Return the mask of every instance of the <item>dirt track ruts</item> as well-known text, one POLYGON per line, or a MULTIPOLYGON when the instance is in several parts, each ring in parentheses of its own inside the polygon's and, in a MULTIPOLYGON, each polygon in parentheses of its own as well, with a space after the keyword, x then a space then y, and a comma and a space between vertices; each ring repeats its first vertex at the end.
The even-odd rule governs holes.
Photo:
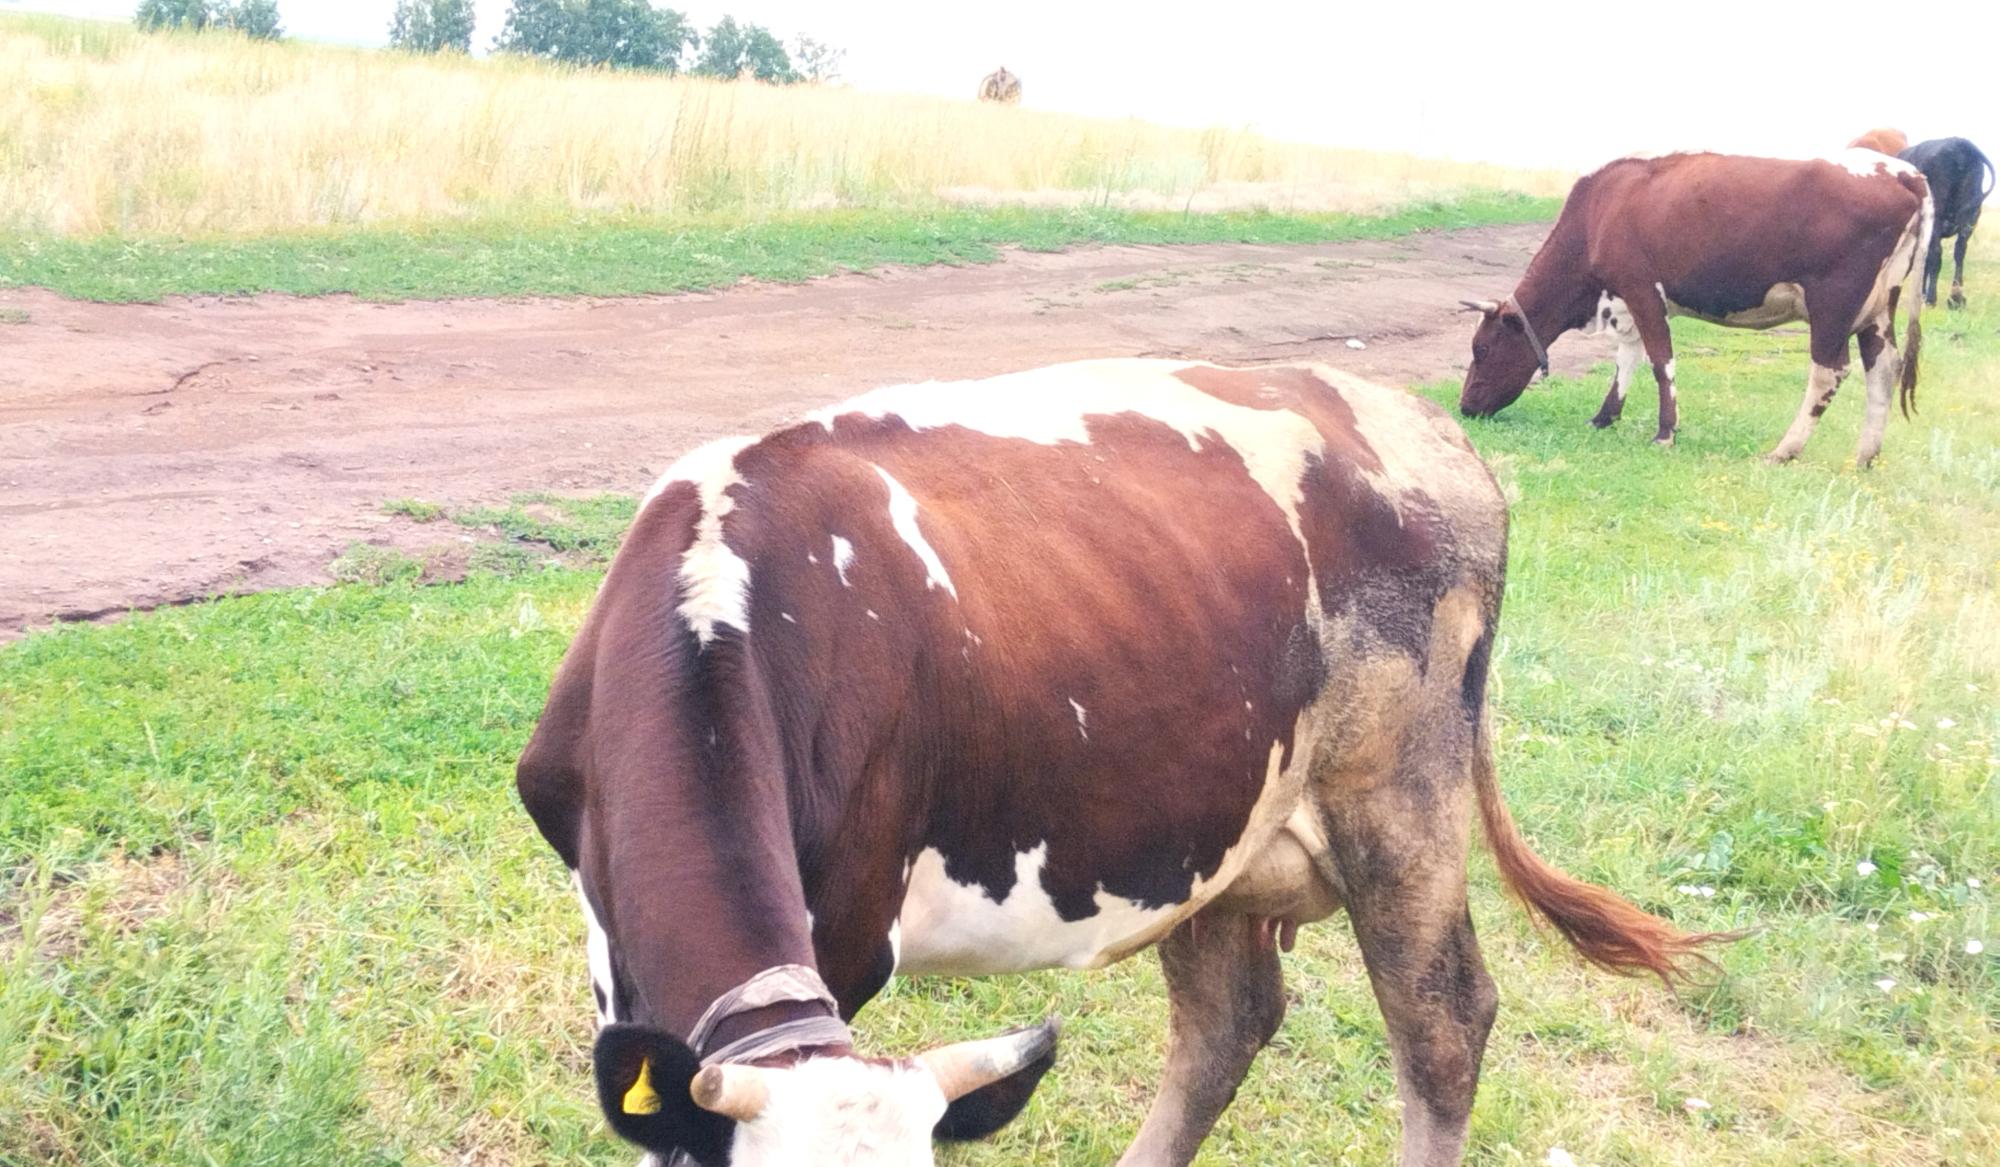
MULTIPOLYGON (((1316 246, 1103 247, 1052 254, 1013 253, 991 266, 884 270, 793 285, 747 285, 717 293, 610 299, 368 303, 344 297, 183 298, 152 306, 75 302, 35 289, 0 292, 0 329, 0 639, 47 622, 175 603, 231 592, 326 581, 328 562, 356 539, 414 550, 463 535, 382 514, 382 501, 407 496, 451 504, 500 501, 520 490, 641 491, 676 454, 712 436, 758 430, 797 412, 888 382, 975 377, 1087 356, 1166 355, 1244 362, 1311 357, 1400 385, 1459 375, 1470 331, 1456 301, 1508 292, 1547 228, 1535 224, 1316 246)), ((1600 356, 1589 345, 1558 350, 1557 365, 1575 370, 1600 356)))

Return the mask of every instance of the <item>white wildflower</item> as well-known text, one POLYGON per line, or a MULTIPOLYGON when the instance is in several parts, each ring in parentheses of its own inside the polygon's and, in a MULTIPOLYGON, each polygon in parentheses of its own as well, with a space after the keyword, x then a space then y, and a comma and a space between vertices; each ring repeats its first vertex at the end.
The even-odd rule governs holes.
POLYGON ((1967 887, 1976 890, 1982 887, 1982 881, 1977 877, 1968 877, 1965 881, 1967 887))
POLYGON ((1712 1109, 1711 1104, 1704 1099, 1690 1096, 1683 1101, 1684 1108, 1691 1112, 1700 1112, 1712 1109))
POLYGON ((1866 930, 1872 933, 1879 931, 1879 922, 1870 920, 1865 925, 1866 930))
POLYGON ((1898 727, 1905 730, 1916 730, 1918 727, 1912 722, 1906 719, 1899 719, 1897 723, 1898 727))
POLYGON ((1954 728, 1957 723, 1951 718, 1945 717, 1937 719, 1936 726, 1939 730, 1948 730, 1954 728))
POLYGON ((1886 994, 1895 988, 1896 982, 1893 978, 1884 977, 1875 981, 1873 985, 1886 994))
POLYGON ((1935 918, 1932 914, 1921 911, 1911 911, 1907 917, 1910 923, 1914 925, 1921 925, 1935 918))
POLYGON ((1855 870, 1857 875, 1864 878, 1871 876, 1877 871, 1877 867, 1872 861, 1863 859, 1856 864, 1855 870))
POLYGON ((1968 955, 1977 956, 1984 952, 1984 946, 1982 940, 1976 939, 1967 939, 1964 944, 1964 952, 1968 955))
POLYGON ((1577 1163, 1574 1157, 1562 1147, 1551 1147, 1544 1158, 1544 1167, 1577 1167, 1577 1163))

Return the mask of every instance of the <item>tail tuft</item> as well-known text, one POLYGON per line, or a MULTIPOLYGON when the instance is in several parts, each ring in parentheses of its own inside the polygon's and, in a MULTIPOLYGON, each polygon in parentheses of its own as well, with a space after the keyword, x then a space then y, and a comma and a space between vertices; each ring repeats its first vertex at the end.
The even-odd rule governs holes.
POLYGON ((1540 859, 1523 840, 1497 789, 1489 738, 1483 731, 1476 759, 1478 804, 1489 844, 1505 883, 1531 910, 1556 928, 1584 959, 1604 969, 1626 975, 1653 974, 1669 987, 1694 980, 1696 973, 1717 967, 1701 950, 1707 945, 1739 939, 1743 932, 1686 934, 1667 922, 1644 911, 1614 893, 1573 878, 1540 859))
POLYGON ((1902 354, 1904 362, 1899 387, 1899 406, 1904 419, 1911 419, 1916 410, 1916 394, 1922 335, 1920 319, 1920 306, 1922 298, 1922 289, 1919 285, 1917 296, 1913 298, 1902 354))

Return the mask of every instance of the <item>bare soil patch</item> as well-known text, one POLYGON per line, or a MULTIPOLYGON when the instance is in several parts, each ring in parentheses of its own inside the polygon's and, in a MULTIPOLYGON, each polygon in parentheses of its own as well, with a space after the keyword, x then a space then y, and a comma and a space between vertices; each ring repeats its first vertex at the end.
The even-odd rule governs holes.
MULTIPOLYGON (((528 490, 640 492, 677 454, 713 436, 764 429, 788 416, 885 383, 976 377, 1088 356, 1159 355, 1243 362, 1312 358, 1396 384, 1458 375, 1470 330, 1456 302, 1508 291, 1547 229, 1531 224, 1319 246, 1106 247, 1052 254, 1014 253, 992 266, 879 270, 796 285, 748 285, 719 293, 616 299, 369 303, 346 298, 187 298, 150 306, 74 302, 37 289, 1 291, 0 414, 0 640, 59 619, 86 619, 239 591, 328 582, 329 564, 356 540, 448 563, 439 547, 474 535, 381 512, 382 501, 406 497, 457 505, 491 502, 528 490)), ((1574 370, 1597 358, 1587 346, 1565 346, 1556 361, 1574 370)))

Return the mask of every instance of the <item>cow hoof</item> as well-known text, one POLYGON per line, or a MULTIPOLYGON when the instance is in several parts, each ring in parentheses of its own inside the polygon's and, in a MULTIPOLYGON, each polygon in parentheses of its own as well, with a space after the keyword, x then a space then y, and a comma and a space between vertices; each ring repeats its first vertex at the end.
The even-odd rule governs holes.
POLYGON ((1777 466, 1789 463, 1793 458, 1793 454, 1780 451, 1774 451, 1764 456, 1763 461, 1768 465, 1777 466))
POLYGON ((1948 308, 1956 310, 1965 308, 1966 304, 1966 300, 1963 294, 1959 292, 1954 292, 1947 301, 1948 308))
POLYGON ((1669 433, 1657 435, 1653 440, 1653 444, 1660 447, 1672 447, 1674 444, 1674 434, 1670 432, 1669 433))
POLYGON ((1616 418, 1599 415, 1592 418, 1590 423, 1594 428, 1601 429, 1606 429, 1616 423, 1616 418))

